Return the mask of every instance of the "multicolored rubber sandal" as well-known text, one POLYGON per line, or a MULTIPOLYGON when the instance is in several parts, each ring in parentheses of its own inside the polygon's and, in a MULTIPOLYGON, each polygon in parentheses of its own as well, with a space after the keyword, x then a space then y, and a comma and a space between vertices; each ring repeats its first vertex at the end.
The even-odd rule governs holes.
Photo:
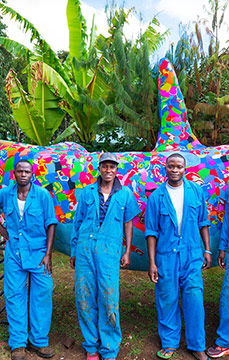
POLYGON ((213 346, 209 347, 207 351, 207 355, 213 358, 219 358, 224 356, 229 355, 229 348, 227 348, 221 347, 215 344, 213 346))
POLYGON ((99 356, 98 352, 93 352, 95 353, 87 353, 87 360, 99 360, 100 359, 99 356))

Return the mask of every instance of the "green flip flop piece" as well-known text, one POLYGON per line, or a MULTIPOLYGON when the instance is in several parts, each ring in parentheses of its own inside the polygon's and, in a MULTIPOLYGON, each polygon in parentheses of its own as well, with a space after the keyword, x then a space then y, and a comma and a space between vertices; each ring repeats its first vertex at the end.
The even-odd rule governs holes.
POLYGON ((170 359, 173 355, 173 353, 177 350, 172 348, 168 349, 168 347, 166 351, 166 349, 162 349, 157 352, 157 356, 160 358, 165 359, 170 359), (161 355, 161 350, 164 350, 165 354, 170 353, 168 352, 173 352, 172 354, 167 356, 162 354, 161 355))

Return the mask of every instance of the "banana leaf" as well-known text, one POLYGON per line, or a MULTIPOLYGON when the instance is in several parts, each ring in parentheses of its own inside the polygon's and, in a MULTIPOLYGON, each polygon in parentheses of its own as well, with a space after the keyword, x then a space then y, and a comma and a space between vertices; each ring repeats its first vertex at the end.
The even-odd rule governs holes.
POLYGON ((84 77, 83 71, 79 71, 75 65, 74 66, 73 60, 78 61, 82 59, 87 59, 86 41, 87 35, 86 30, 86 22, 81 12, 80 1, 76 0, 68 0, 66 15, 67 13, 67 18, 69 33, 69 46, 70 56, 72 60, 73 70, 76 84, 80 83, 81 85, 84 83, 83 75, 84 77))
POLYGON ((5 37, 1 36, 0 37, 0 45, 13 55, 17 57, 21 57, 25 56, 28 62, 30 56, 32 55, 32 52, 25 46, 17 42, 18 41, 11 40, 5 37))
POLYGON ((22 26, 25 33, 29 30, 31 34, 30 42, 34 44, 34 53, 21 44, 9 39, 4 38, 0 37, 0 44, 7 50, 15 56, 27 55, 27 61, 33 62, 42 61, 53 67, 64 79, 70 86, 70 71, 66 73, 66 68, 64 69, 61 64, 55 52, 51 48, 49 44, 44 40, 37 30, 34 25, 21 15, 17 12, 11 8, 1 3, 0 4, 0 8, 3 15, 8 15, 22 26))
POLYGON ((74 123, 73 123, 69 126, 56 138, 54 143, 58 143, 61 142, 71 135, 75 133, 80 134, 80 130, 77 125, 75 121, 74 123))
POLYGON ((18 80, 14 71, 10 70, 7 76, 6 83, 6 91, 13 113, 14 117, 22 131, 26 135, 37 144, 43 146, 48 145, 52 135, 59 126, 63 119, 65 114, 58 106, 59 98, 57 98, 49 88, 48 85, 39 81, 34 89, 33 96, 26 94, 19 80, 18 80))

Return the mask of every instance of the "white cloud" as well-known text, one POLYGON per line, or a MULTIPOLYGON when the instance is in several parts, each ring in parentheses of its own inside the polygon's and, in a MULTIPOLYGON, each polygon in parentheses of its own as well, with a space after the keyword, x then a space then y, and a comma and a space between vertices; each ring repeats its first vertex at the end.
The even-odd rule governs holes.
MULTIPOLYGON (((8 6, 11 7, 22 15, 22 16, 26 18, 37 28, 39 32, 52 47, 56 50, 62 49, 67 50, 68 48, 68 32, 66 16, 66 8, 67 0, 22 0, 18 1, 12 0, 8 0, 8 6)), ((13 19, 12 21, 8 17, 4 16, 3 20, 8 27, 7 33, 9 37, 22 43, 27 46, 30 46, 29 39, 29 35, 23 33, 13 19)))
MULTIPOLYGON (((204 19, 209 21, 208 25, 211 29, 211 18, 205 8, 209 9, 210 11, 209 0, 193 0, 189 1, 185 0, 161 0, 156 4, 157 11, 162 12, 162 15, 166 15, 168 27, 171 29, 170 43, 174 41, 174 37, 177 41, 178 37, 178 25, 181 21, 183 25, 184 24, 188 24, 188 22, 193 29, 193 21, 196 21, 199 15, 199 19, 204 19)), ((221 48, 225 45, 228 38, 228 31, 226 21, 229 17, 229 7, 227 7, 224 19, 225 25, 224 23, 219 32, 219 37, 221 48)), ((203 29, 203 34, 204 32, 204 26, 203 29)), ((164 22, 165 25, 165 19, 164 22)))
POLYGON ((102 33, 104 36, 108 36, 108 27, 104 10, 98 10, 95 8, 86 4, 87 3, 82 2, 81 5, 81 10, 83 15, 86 20, 88 32, 89 33, 91 28, 93 15, 95 14, 95 24, 97 28, 97 34, 98 34, 102 33))
MULTIPOLYGON (((55 51, 60 50, 68 50, 68 31, 66 13, 67 0, 22 0, 18 1, 12 0, 8 0, 8 5, 14 9, 34 24, 40 33, 55 51)), ((136 5, 137 9, 141 11, 144 18, 152 19, 155 14, 161 12, 158 16, 161 24, 159 30, 162 32, 169 28, 171 29, 171 34, 166 44, 173 42, 176 43, 179 38, 178 29, 178 25, 182 20, 182 23, 187 23, 197 19, 197 15, 207 18, 207 14, 203 11, 203 4, 208 5, 208 0, 153 0, 132 0, 131 6, 136 5)), ((93 6, 89 6, 86 0, 81 2, 81 7, 83 15, 86 19, 87 23, 88 33, 90 31, 93 13, 95 16, 95 23, 97 26, 97 34, 101 33, 108 37, 108 30, 105 13, 103 8, 96 8, 96 0, 94 2, 93 6)), ((3 21, 8 27, 7 33, 9 37, 31 48, 29 40, 29 35, 25 35, 18 27, 14 20, 10 20, 9 17, 4 16, 3 21)), ((136 15, 132 14, 128 19, 130 24, 125 26, 125 36, 130 39, 135 39, 139 33, 140 27, 144 31, 149 23, 141 23, 136 15)), ((223 45, 228 38, 228 32, 221 30, 220 35, 221 45, 223 45)), ((229 18, 229 8, 225 19, 229 18)), ((162 47, 167 49, 168 45, 162 47)), ((106 0, 104 0, 104 8, 105 6, 106 0)))
MULTIPOLYGON (((60 50, 68 50, 69 39, 68 38, 68 30, 66 12, 67 0, 21 0, 17 2, 14 0, 8 0, 8 5, 18 12, 24 17, 28 19, 38 30, 39 32, 51 46, 55 51, 60 50)), ((87 5, 86 2, 81 2, 81 10, 86 20, 88 33, 90 33, 92 22, 93 14, 95 14, 95 23, 97 27, 97 34, 101 33, 106 36, 108 36, 108 27, 105 14, 104 9, 97 9, 94 7, 87 5)), ((21 43, 31 48, 29 33, 25 34, 19 26, 14 20, 10 20, 9 16, 4 16, 3 21, 8 26, 7 33, 8 37, 21 43)), ((127 38, 135 39, 139 32, 140 28, 140 22, 135 15, 130 15, 128 19, 130 24, 125 26, 125 34, 127 38)), ((146 29, 146 24, 142 24, 142 28, 146 29)))
POLYGON ((172 18, 178 19, 184 23, 186 23, 190 21, 191 20, 195 20, 197 16, 197 13, 201 17, 205 16, 206 14, 204 13, 203 6, 208 4, 208 0, 193 0, 189 1, 185 0, 161 0, 157 5, 157 10, 160 11, 166 12, 167 15, 172 18))

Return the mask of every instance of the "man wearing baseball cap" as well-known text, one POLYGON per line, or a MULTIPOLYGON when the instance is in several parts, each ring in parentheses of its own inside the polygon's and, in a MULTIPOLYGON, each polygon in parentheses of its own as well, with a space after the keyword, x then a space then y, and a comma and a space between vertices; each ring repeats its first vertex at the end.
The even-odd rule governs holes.
POLYGON ((71 242, 71 257, 70 261, 71 267, 75 269, 75 282, 76 304, 81 331, 85 339, 83 346, 87 354, 87 360, 99 360, 101 355, 102 360, 116 360, 121 340, 121 332, 119 318, 119 267, 126 268, 130 265, 130 258, 133 229, 133 219, 140 211, 137 201, 129 188, 122 185, 116 176, 118 164, 117 155, 107 152, 102 154, 99 160, 99 167, 100 175, 95 183, 87 186, 82 191, 75 214, 71 242), (122 255, 122 247, 123 229, 126 240, 126 252, 122 255))

